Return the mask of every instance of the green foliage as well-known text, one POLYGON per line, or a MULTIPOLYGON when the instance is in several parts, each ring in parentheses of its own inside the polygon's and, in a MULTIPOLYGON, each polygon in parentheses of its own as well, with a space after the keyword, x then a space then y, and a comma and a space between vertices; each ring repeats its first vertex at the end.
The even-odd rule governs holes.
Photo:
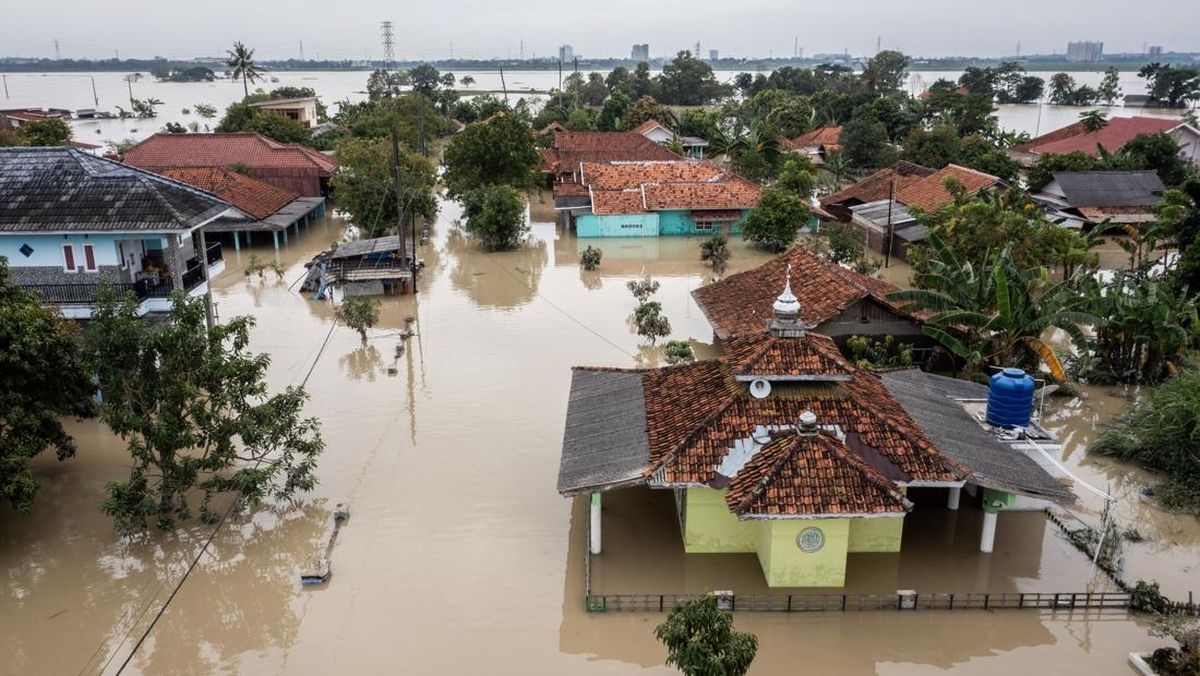
POLYGON ((781 252, 787 249, 795 240, 800 229, 809 223, 811 215, 807 202, 795 193, 776 185, 762 189, 760 200, 743 223, 742 232, 745 239, 773 252, 781 252))
POLYGON ((1078 275, 1071 275, 1061 282, 1051 282, 1046 268, 1038 266, 1021 267, 1014 252, 1014 243, 988 253, 977 263, 961 258, 935 234, 930 235, 932 255, 913 277, 914 289, 891 293, 891 298, 934 313, 926 322, 923 331, 966 362, 969 372, 989 366, 1018 366, 1032 371, 1042 362, 1057 381, 1065 377, 1060 361, 1040 337, 1053 326, 1064 331, 1082 352, 1088 346, 1082 327, 1097 323, 1088 301, 1077 293, 1078 275))
POLYGON ((235 102, 228 107, 221 121, 216 128, 216 132, 223 133, 250 132, 262 134, 282 143, 298 143, 307 145, 312 143, 311 130, 301 122, 267 110, 261 110, 252 106, 247 102, 235 102))
POLYGON ((650 96, 642 96, 629 106, 622 121, 624 130, 631 130, 649 120, 653 120, 673 128, 676 124, 676 118, 669 108, 650 96))
POLYGON ((955 163, 973 169, 998 177, 1010 185, 1016 185, 1022 169, 1020 163, 1009 156, 1003 149, 987 138, 981 135, 973 135, 963 139, 955 163))
POLYGON ((892 335, 888 335, 881 341, 862 336, 852 336, 846 341, 850 352, 850 359, 860 367, 866 369, 877 369, 907 367, 912 365, 912 345, 905 343, 897 343, 892 335))
MULTIPOLYGON (((390 140, 352 138, 343 142, 338 151, 339 165, 331 183, 337 194, 339 208, 349 214, 351 222, 360 228, 365 237, 373 237, 392 230, 401 220, 395 192, 394 167, 390 140)), ((436 194, 436 173, 431 161, 401 145, 399 150, 401 182, 404 206, 404 224, 409 224, 418 216, 430 222, 436 217, 438 205, 436 194)))
POLYGON ((1025 69, 1017 62, 1005 62, 995 67, 968 67, 959 80, 960 85, 967 88, 971 94, 985 96, 1002 104, 1023 104, 1035 102, 1042 96, 1045 82, 1040 78, 1026 75, 1025 69))
POLYGON ((1035 164, 1028 172, 1028 184, 1033 189, 1039 189, 1053 181, 1053 172, 1075 172, 1092 171, 1098 169, 1098 163, 1096 159, 1086 153, 1077 151, 1066 154, 1044 154, 1039 156, 1035 164))
POLYGON ((588 245, 580 255, 580 263, 584 270, 594 270, 600 266, 603 253, 601 249, 588 245))
POLYGON ((658 338, 668 336, 671 332, 671 326, 668 319, 662 313, 661 303, 654 301, 646 301, 640 303, 635 310, 631 318, 635 330, 638 335, 650 340, 653 345, 658 338))
POLYGON ((885 50, 879 52, 866 63, 861 77, 867 92, 872 94, 887 95, 901 92, 905 82, 911 61, 909 57, 898 51, 885 50))
POLYGON ((364 296, 345 298, 337 312, 337 316, 342 323, 358 332, 364 344, 367 340, 367 331, 377 325, 380 315, 380 305, 378 300, 364 296))
POLYGON ((1119 82, 1119 69, 1115 66, 1111 66, 1106 69, 1102 81, 1097 90, 1097 100, 1107 105, 1114 105, 1120 100, 1122 91, 1119 82))
POLYGON ((509 185, 489 185, 466 192, 462 198, 466 218, 465 229, 487 249, 493 251, 517 249, 529 232, 529 226, 525 217, 525 203, 520 193, 509 185))
POLYGON ((132 99, 131 104, 134 114, 141 119, 149 119, 154 118, 158 115, 155 109, 164 103, 160 100, 152 97, 145 99, 132 99))
POLYGON ((376 101, 386 98, 400 97, 403 93, 402 87, 411 83, 408 73, 404 71, 390 71, 378 68, 369 75, 366 87, 369 101, 376 101))
POLYGON ((1159 615, 1167 615, 1170 611, 1170 600, 1161 592, 1159 582, 1149 583, 1143 580, 1137 580, 1131 591, 1130 608, 1137 612, 1153 613, 1159 615))
POLYGON ((664 348, 664 352, 667 363, 671 365, 694 362, 696 357, 688 341, 676 340, 666 342, 664 348))
POLYGON ((716 273, 721 274, 725 269, 731 254, 728 245, 728 239, 724 234, 718 233, 714 233, 711 237, 702 242, 700 246, 701 252, 700 257, 702 261, 708 262, 716 273))
POLYGON ((889 165, 895 161, 895 152, 890 144, 886 127, 871 114, 858 114, 843 127, 841 138, 842 151, 853 166, 861 168, 877 168, 889 165))
POLYGON ((806 157, 790 157, 783 162, 775 185, 790 192, 807 201, 811 197, 816 186, 816 180, 815 176, 816 166, 806 157))
POLYGON ((62 146, 67 144, 73 136, 73 132, 69 124, 60 118, 45 118, 24 123, 15 130, 6 130, 0 131, 0 147, 9 146, 62 146))
POLYGON ((956 129, 946 124, 937 124, 930 129, 918 128, 911 132, 904 144, 903 159, 927 167, 938 169, 957 161, 961 152, 961 139, 956 129))
POLYGON ((64 319, 55 311, 43 308, 31 294, 9 281, 7 260, 0 256, 0 374, 0 472, 0 498, 21 514, 29 512, 39 487, 29 468, 29 461, 47 448, 54 448, 59 461, 71 457, 77 452, 74 442, 61 425, 64 417, 88 417, 95 413, 90 397, 94 389, 78 346, 77 325, 64 319))
POLYGON ((626 285, 627 288, 639 303, 645 303, 657 292, 660 287, 660 283, 649 278, 641 280, 630 280, 626 285))
POLYGON ((881 267, 882 262, 869 257, 866 253, 862 238, 855 233, 852 224, 841 222, 834 222, 824 225, 823 231, 826 236, 825 246, 817 251, 833 263, 848 267, 861 274, 872 275, 881 267))
POLYGON ((216 107, 208 104, 198 103, 193 106, 193 107, 197 114, 206 119, 211 119, 216 117, 218 111, 216 107))
MULTIPOLYGON (((422 95, 410 92, 396 97, 387 97, 354 103, 349 101, 343 101, 338 104, 338 112, 333 118, 333 122, 350 130, 351 135, 362 138, 376 138, 389 137, 394 128, 401 142, 411 148, 420 150, 427 147, 427 139, 448 135, 452 129, 451 123, 437 110, 433 102, 422 95)), ((477 109, 473 114, 478 115, 477 109)))
POLYGON ((1101 455, 1136 464, 1162 475, 1163 483, 1156 488, 1155 494, 1166 507, 1200 515, 1200 370, 1186 368, 1153 391, 1150 398, 1116 420, 1104 430, 1090 450, 1101 455))
POLYGON ((204 82, 212 82, 216 79, 216 75, 211 69, 201 66, 193 66, 195 67, 166 70, 159 70, 152 73, 157 80, 161 82, 189 83, 204 82))
POLYGON ((303 389, 290 387, 278 394, 269 396, 265 379, 270 358, 246 351, 253 319, 240 316, 205 330, 205 299, 174 294, 169 323, 147 323, 137 316, 137 300, 131 297, 119 302, 111 293, 100 300, 87 331, 87 352, 103 396, 101 419, 128 443, 132 464, 128 481, 108 483, 104 509, 123 531, 142 530, 152 521, 162 528, 171 528, 176 521, 190 518, 189 494, 196 489, 204 495, 199 510, 205 520, 215 519, 210 503, 214 496, 231 493, 241 499, 255 500, 267 497, 288 499, 315 486, 315 462, 323 447, 317 420, 300 418, 307 396, 303 389))
POLYGON ((569 113, 564 125, 569 131, 596 131, 598 114, 594 111, 586 108, 576 108, 569 113))
POLYGON ((528 122, 517 115, 503 114, 469 126, 461 133, 452 138, 444 154, 446 169, 443 178, 449 196, 457 198, 468 192, 482 187, 497 185, 524 187, 531 184, 533 168, 538 164, 539 158, 528 122))
POLYGON ((997 121, 993 114, 995 109, 992 95, 976 93, 962 94, 950 89, 931 89, 925 104, 924 122, 931 125, 942 123, 955 128, 962 137, 974 134, 990 134, 996 129, 997 121))
POLYGON ((623 91, 617 90, 612 93, 604 103, 596 120, 596 126, 598 131, 618 131, 622 129, 624 124, 624 119, 631 104, 629 97, 623 91))
POLYGON ((1175 137, 1165 133, 1141 134, 1128 142, 1120 151, 1128 158, 1128 163, 1132 168, 1155 171, 1166 186, 1178 186, 1184 183, 1195 169, 1183 157, 1181 148, 1175 137))
POLYGON ((758 640, 753 634, 734 631, 732 615, 719 610, 716 596, 708 595, 703 597, 686 601, 675 608, 663 623, 656 627, 655 636, 668 649, 667 664, 675 667, 688 676, 741 676, 747 673, 757 652, 758 640))
POLYGON ((1080 113, 1079 118, 1085 130, 1090 133, 1098 132, 1109 124, 1107 120, 1108 113, 1101 110, 1091 110, 1080 113))
POLYGON ((254 59, 254 49, 249 49, 242 42, 236 41, 232 50, 227 50, 227 59, 226 64, 231 70, 233 80, 242 79, 244 87, 244 96, 249 96, 248 86, 263 77, 264 70, 258 66, 254 59))
POLYGON ((732 88, 718 81, 710 65, 700 60, 687 51, 680 51, 673 60, 664 64, 661 74, 656 78, 659 101, 670 105, 689 106, 705 105, 732 94, 732 88))
POLYGON ((1147 80, 1147 90, 1153 103, 1167 107, 1178 108, 1186 107, 1189 103, 1200 100, 1200 69, 1192 67, 1167 65, 1155 62, 1147 65, 1139 71, 1138 76, 1147 80))

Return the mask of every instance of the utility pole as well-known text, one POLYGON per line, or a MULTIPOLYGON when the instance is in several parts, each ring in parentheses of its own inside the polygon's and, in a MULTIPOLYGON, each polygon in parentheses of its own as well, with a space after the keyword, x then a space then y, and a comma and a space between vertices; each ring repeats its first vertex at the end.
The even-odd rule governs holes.
POLYGON ((134 104, 134 98, 132 92, 132 81, 128 75, 126 79, 129 95, 131 110, 132 111, 134 104))
POLYGON ((3 80, 3 86, 5 94, 5 98, 8 99, 10 98, 8 89, 7 84, 7 75, 0 75, 3 80))
POLYGON ((304 50, 302 37, 299 41, 299 60, 304 62, 304 50))
POLYGON ((503 68, 500 68, 499 73, 502 85, 502 89, 505 103, 507 105, 508 101, 508 97, 506 84, 504 74, 503 68))
POLYGON ((400 256, 402 261, 407 257, 407 248, 405 243, 404 220, 404 203, 401 174, 398 135, 395 121, 391 126, 391 139, 395 197, 397 202, 398 218, 397 232, 400 256))
POLYGON ((895 168, 893 168, 890 186, 887 222, 887 229, 888 235, 886 245, 884 269, 890 267, 890 261, 894 235, 893 216, 893 208, 895 201, 895 168))
POLYGON ((523 38, 520 42, 520 52, 519 50, 520 60, 523 61, 524 59, 524 55, 523 38))
POLYGON ((92 89, 93 91, 94 103, 98 108, 99 104, 98 95, 96 89, 95 83, 94 76, 90 76, 92 89))
POLYGON ((58 38, 55 38, 54 40, 55 60, 61 60, 60 47, 60 43, 58 38))

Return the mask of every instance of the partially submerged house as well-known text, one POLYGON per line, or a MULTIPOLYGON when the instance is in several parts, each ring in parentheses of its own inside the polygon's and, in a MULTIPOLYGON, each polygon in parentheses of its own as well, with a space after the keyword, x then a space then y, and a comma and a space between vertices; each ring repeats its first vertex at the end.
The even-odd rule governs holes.
POLYGON ((0 148, 0 255, 7 259, 12 281, 27 288, 45 304, 59 307, 67 318, 88 319, 103 284, 120 293, 132 292, 138 299, 141 314, 168 311, 173 290, 195 295, 207 293, 209 280, 225 269, 220 244, 206 242, 201 229, 230 212, 232 206, 212 194, 174 180, 67 147, 31 148, 0 148))
POLYGON ((302 291, 313 291, 315 299, 322 299, 330 287, 338 287, 347 295, 375 295, 405 293, 411 292, 415 272, 423 263, 415 261, 406 249, 406 244, 398 234, 376 238, 356 240, 339 244, 335 248, 318 254, 307 266, 309 270, 301 286, 302 291))
POLYGON ((928 237, 927 229, 917 221, 909 208, 916 207, 927 214, 954 202, 954 197, 947 186, 947 181, 955 181, 968 197, 1004 184, 998 177, 951 163, 940 170, 902 186, 888 186, 890 196, 851 207, 850 222, 869 248, 882 254, 887 254, 890 247, 890 255, 906 261, 908 246, 922 244, 928 237))
POLYGON ((1009 148, 1008 154, 1026 166, 1033 166, 1042 155, 1061 154, 1080 152, 1099 158, 1101 148, 1108 152, 1116 152, 1139 135, 1163 133, 1170 135, 1181 145, 1181 156, 1194 164, 1200 163, 1200 129, 1178 119, 1142 116, 1109 118, 1102 128, 1090 132, 1083 120, 1009 148))
POLYGON ((842 357, 831 339, 811 332, 801 318, 806 313, 788 285, 774 302, 769 333, 730 340, 722 358, 650 370, 576 368, 573 373, 558 484, 561 495, 591 494, 590 552, 602 552, 602 492, 637 487, 674 491, 682 545, 687 553, 756 553, 769 587, 841 587, 845 582, 847 555, 860 552, 898 552, 902 546, 904 517, 913 506, 905 492, 912 487, 944 489, 947 509, 958 509, 963 487, 984 505, 981 551, 992 552, 998 511, 1021 506, 1015 496, 1022 495, 1033 504, 1071 500, 1073 495, 1030 456, 1001 440, 967 413, 956 381, 919 374, 897 376, 893 383, 860 369, 842 357))
POLYGON ((852 217, 851 207, 886 200, 896 192, 935 173, 933 169, 905 161, 899 161, 890 167, 886 167, 839 191, 819 198, 820 207, 836 220, 849 223, 852 217))
POLYGON ((249 106, 256 109, 270 112, 299 122, 307 128, 314 129, 318 124, 318 114, 317 97, 302 97, 270 100, 250 103, 249 106))
POLYGON ((669 145, 677 141, 684 152, 685 156, 696 159, 703 159, 709 144, 706 140, 698 137, 680 135, 670 128, 656 120, 650 119, 633 129, 632 133, 640 134, 650 140, 661 145, 669 145))
POLYGON ((728 340, 767 333, 769 324, 774 318, 771 304, 777 295, 780 280, 785 278, 800 302, 801 321, 813 331, 832 338, 842 345, 849 336, 857 335, 880 338, 892 335, 899 341, 927 347, 929 340, 922 332, 924 313, 914 313, 888 298, 898 288, 888 282, 861 274, 832 262, 801 245, 797 245, 782 255, 755 268, 731 275, 693 291, 692 296, 720 340, 728 340))
POLYGON ((823 164, 829 153, 841 151, 842 126, 825 126, 816 129, 792 139, 783 141, 786 147, 808 157, 816 164, 823 164))
POLYGON ((268 233, 272 236, 275 248, 279 248, 281 232, 286 245, 290 228, 298 235, 300 226, 325 214, 325 199, 320 197, 303 197, 265 182, 225 168, 210 167, 168 168, 163 175, 214 194, 233 207, 227 214, 205 226, 205 231, 213 235, 231 234, 235 249, 240 251, 242 237, 249 245, 254 232, 268 233))
POLYGON ((328 195, 330 180, 337 166, 333 158, 299 144, 283 144, 257 133, 215 133, 179 134, 157 133, 129 149, 122 160, 129 165, 158 173, 174 168, 211 168, 236 169, 265 182, 303 197, 323 197, 328 195))
POLYGON ((572 132, 564 130, 554 131, 554 144, 549 148, 540 150, 541 158, 541 171, 548 176, 552 184, 556 208, 569 215, 567 209, 585 207, 588 201, 588 191, 580 179, 580 166, 585 163, 599 163, 617 161, 670 161, 682 158, 667 148, 639 134, 628 132, 572 132))
POLYGON ((741 223, 759 200, 758 186, 709 162, 677 160, 673 161, 581 163, 580 183, 586 190, 586 202, 580 206, 563 209, 573 217, 578 237, 652 237, 662 235, 710 235, 714 233, 739 234, 741 223))
POLYGON ((1115 226, 1152 223, 1156 220, 1154 209, 1161 201, 1165 187, 1155 171, 1099 171, 1095 172, 1054 172, 1052 180, 1030 196, 1048 209, 1049 216, 1066 227, 1088 229, 1105 222, 1115 226))

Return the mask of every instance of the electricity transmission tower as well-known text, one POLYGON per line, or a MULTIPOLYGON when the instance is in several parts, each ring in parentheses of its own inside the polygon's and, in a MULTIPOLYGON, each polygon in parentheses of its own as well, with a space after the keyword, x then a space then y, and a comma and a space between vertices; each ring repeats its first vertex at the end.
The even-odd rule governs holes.
POLYGON ((395 38, 394 33, 394 27, 392 21, 383 21, 381 24, 381 34, 383 49, 383 58, 387 69, 392 70, 395 62, 394 45, 395 38))

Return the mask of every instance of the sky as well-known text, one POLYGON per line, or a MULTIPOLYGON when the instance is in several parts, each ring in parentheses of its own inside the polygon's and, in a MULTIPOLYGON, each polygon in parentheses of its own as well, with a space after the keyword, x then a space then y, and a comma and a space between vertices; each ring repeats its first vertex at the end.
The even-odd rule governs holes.
POLYGON ((854 2, 799 0, 611 0, 604 2, 553 2, 525 0, 428 0, 421 2, 298 0, 214 0, 197 3, 163 3, 147 14, 145 0, 59 0, 51 4, 13 1, 0 15, 0 56, 54 57, 56 38, 64 58, 219 56, 237 39, 256 49, 256 57, 267 60, 299 57, 314 58, 351 59, 381 58, 379 22, 390 19, 396 26, 396 58, 417 59, 517 57, 529 57, 551 55, 563 43, 574 45, 577 56, 628 57, 631 43, 650 43, 651 56, 667 56, 700 42, 703 56, 715 48, 724 56, 791 56, 797 41, 805 54, 850 52, 857 55, 874 53, 878 38, 884 49, 898 49, 913 56, 1010 56, 1021 42, 1021 53, 1063 53, 1069 40, 1103 40, 1106 52, 1142 52, 1145 44, 1161 45, 1168 51, 1200 51, 1200 2, 1189 0, 1012 0, 996 3, 966 3, 959 0, 858 0, 854 2))

